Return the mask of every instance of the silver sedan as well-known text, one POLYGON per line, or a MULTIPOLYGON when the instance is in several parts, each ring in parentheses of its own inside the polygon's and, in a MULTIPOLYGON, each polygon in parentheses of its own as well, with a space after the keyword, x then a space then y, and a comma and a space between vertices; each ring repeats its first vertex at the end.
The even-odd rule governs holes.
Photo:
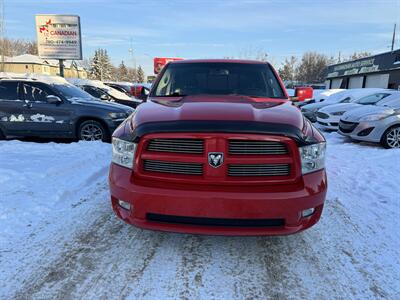
POLYGON ((370 105, 349 111, 342 116, 339 125, 339 133, 355 140, 381 143, 382 146, 386 148, 400 148, 400 98, 384 105, 370 105))

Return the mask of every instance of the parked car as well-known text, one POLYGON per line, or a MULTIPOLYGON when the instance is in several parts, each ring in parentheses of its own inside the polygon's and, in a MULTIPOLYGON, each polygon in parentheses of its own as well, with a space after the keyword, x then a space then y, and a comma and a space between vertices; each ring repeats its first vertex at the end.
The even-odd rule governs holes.
POLYGON ((83 140, 99 140, 108 141, 112 133, 122 121, 132 113, 133 109, 122 105, 111 103, 106 103, 94 98, 90 95, 59 77, 36 75, 25 76, 19 75, 15 76, 7 75, 0 79, 0 138, 15 137, 37 137, 60 138, 77 138, 83 140))
POLYGON ((400 148, 400 99, 398 98, 391 101, 387 101, 383 104, 380 102, 375 105, 369 105, 358 108, 345 113, 340 120, 338 132, 343 135, 355 140, 379 143, 386 148, 400 148))
POLYGON ((93 80, 73 78, 66 78, 69 82, 79 87, 94 97, 100 99, 104 101, 114 102, 135 108, 143 102, 133 97, 129 96, 124 93, 117 90, 97 80, 93 80))
POLYGON ((308 104, 302 107, 301 110, 304 116, 308 118, 312 122, 317 122, 316 115, 317 111, 323 107, 335 104, 342 103, 349 103, 354 101, 364 96, 372 94, 372 93, 381 91, 384 89, 376 88, 364 88, 360 89, 354 89, 344 90, 336 93, 328 97, 325 101, 316 103, 308 104))
POLYGON ((383 103, 389 102, 394 99, 400 99, 400 91, 390 90, 379 92, 366 96, 365 96, 350 103, 343 103, 335 104, 328 106, 322 108, 318 110, 316 114, 318 123, 322 129, 329 130, 337 130, 340 119, 343 114, 353 109, 358 108, 364 105, 374 105, 378 103, 383 103))
POLYGON ((184 60, 169 63, 158 76, 147 101, 138 107, 134 117, 130 117, 114 132, 112 141, 113 151, 109 177, 112 207, 117 216, 128 223, 142 228, 189 233, 237 235, 275 235, 290 234, 304 230, 316 224, 321 216, 327 189, 327 182, 324 162, 326 142, 321 133, 302 116, 298 108, 292 105, 278 76, 270 64, 262 62, 235 60, 184 60))
POLYGON ((318 90, 314 90, 313 97, 314 98, 310 100, 305 102, 301 102, 296 105, 300 108, 306 105, 314 103, 322 102, 330 96, 341 91, 345 91, 342 89, 334 89, 320 90, 316 89, 318 90))
POLYGON ((104 84, 113 88, 119 91, 124 93, 129 96, 134 96, 134 94, 133 83, 127 82, 104 82, 104 84))
POLYGON ((145 101, 150 92, 151 86, 151 84, 145 83, 139 83, 119 82, 105 82, 105 84, 122 92, 123 92, 128 95, 140 100, 145 101))

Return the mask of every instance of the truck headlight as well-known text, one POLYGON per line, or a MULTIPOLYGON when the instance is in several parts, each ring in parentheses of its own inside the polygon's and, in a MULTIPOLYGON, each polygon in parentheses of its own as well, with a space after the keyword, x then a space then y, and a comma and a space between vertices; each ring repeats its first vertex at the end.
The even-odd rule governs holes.
POLYGON ((137 144, 116 138, 112 137, 112 162, 121 166, 132 169, 133 167, 136 148, 137 144))
POLYGON ((326 142, 321 142, 323 143, 319 143, 301 147, 299 147, 300 156, 301 160, 302 172, 303 175, 312 172, 323 169, 325 166, 325 158, 326 142))

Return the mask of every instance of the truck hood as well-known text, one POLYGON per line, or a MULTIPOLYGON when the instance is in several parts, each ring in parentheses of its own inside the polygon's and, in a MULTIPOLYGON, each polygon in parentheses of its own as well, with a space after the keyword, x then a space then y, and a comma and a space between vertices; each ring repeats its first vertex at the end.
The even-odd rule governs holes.
POLYGON ((150 99, 145 103, 138 106, 135 116, 132 120, 132 128, 148 122, 179 121, 244 121, 274 123, 290 125, 302 130, 303 126, 303 118, 298 108, 294 107, 291 102, 283 99, 254 98, 243 96, 203 96, 169 97, 159 97, 150 99))

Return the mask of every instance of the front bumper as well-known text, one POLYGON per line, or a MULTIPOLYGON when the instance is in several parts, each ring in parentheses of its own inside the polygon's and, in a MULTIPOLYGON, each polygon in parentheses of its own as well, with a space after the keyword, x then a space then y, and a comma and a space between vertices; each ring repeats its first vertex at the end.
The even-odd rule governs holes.
POLYGON ((383 124, 382 120, 378 120, 380 121, 373 121, 361 122, 350 132, 342 132, 339 127, 338 133, 345 136, 349 137, 352 139, 362 141, 379 143, 387 127, 383 124), (362 131, 363 133, 366 130, 372 129, 367 135, 363 135, 362 131))
POLYGON ((233 190, 234 187, 219 189, 210 186, 200 187, 175 187, 169 183, 155 183, 151 186, 136 182, 132 175, 132 170, 111 163, 109 178, 112 206, 117 216, 126 222, 141 228, 148 229, 186 233, 228 235, 282 235, 295 233, 308 228, 317 223, 321 215, 327 189, 327 183, 325 169, 303 176, 300 183, 289 186, 252 187, 233 190), (223 226, 191 224, 153 221, 149 220, 149 214, 156 214, 164 216, 170 216, 194 218, 213 218, 217 219, 242 220, 279 219, 283 221, 283 225, 260 227, 223 226), (131 203, 131 210, 126 210, 118 205, 118 199, 131 203), (302 211, 310 208, 315 208, 315 212, 311 216, 302 218, 302 211))
POLYGON ((321 126, 319 127, 325 130, 338 130, 339 123, 340 119, 340 117, 330 116, 331 117, 327 119, 323 119, 319 117, 317 117, 317 123, 321 126))

